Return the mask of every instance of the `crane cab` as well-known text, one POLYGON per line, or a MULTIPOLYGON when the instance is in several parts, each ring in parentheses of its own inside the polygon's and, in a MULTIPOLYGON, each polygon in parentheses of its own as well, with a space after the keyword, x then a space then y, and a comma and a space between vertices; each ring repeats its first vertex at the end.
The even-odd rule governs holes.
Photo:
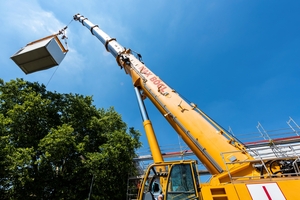
POLYGON ((143 200, 152 200, 157 199, 158 196, 162 194, 164 199, 197 199, 199 198, 198 194, 199 190, 199 183, 197 169, 195 161, 175 161, 170 162, 165 162, 157 164, 153 164, 149 166, 146 172, 142 182, 138 196, 138 199, 143 200), (165 171, 161 171, 161 169, 165 169, 165 171))

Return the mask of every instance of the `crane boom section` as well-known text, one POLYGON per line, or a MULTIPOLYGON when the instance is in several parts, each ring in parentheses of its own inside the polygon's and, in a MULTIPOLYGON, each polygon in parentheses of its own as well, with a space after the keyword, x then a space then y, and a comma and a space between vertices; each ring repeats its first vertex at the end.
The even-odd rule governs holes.
POLYGON ((157 76, 148 68, 131 54, 124 54, 130 64, 131 67, 123 66, 132 77, 134 85, 140 87, 144 91, 144 95, 149 98, 154 105, 155 105, 165 118, 181 137, 184 141, 212 174, 218 174, 229 169, 226 167, 225 162, 239 161, 252 160, 253 158, 246 152, 240 150, 244 147, 240 144, 239 146, 230 142, 231 140, 223 136, 223 130, 217 129, 212 123, 207 120, 204 115, 196 111, 194 104, 187 103, 175 90, 170 87, 157 76), (220 153, 220 152, 233 152, 224 157, 220 153))
POLYGON ((239 162, 249 160, 253 160, 252 156, 245 151, 243 145, 234 140, 233 138, 227 135, 224 136, 225 131, 215 126, 215 124, 208 120, 205 114, 197 112, 197 108, 194 104, 190 104, 183 99, 179 94, 165 83, 161 78, 156 75, 148 68, 127 49, 127 50, 114 39, 109 36, 96 25, 92 24, 88 19, 78 14, 73 17, 74 19, 79 21, 90 30, 92 34, 96 36, 104 45, 107 50, 115 57, 118 63, 131 77, 134 85, 142 90, 144 96, 148 97, 170 124, 177 132, 200 160, 207 168, 211 174, 215 175, 220 174, 225 171, 241 167, 239 162), (226 166, 225 162, 236 162, 236 165, 230 165, 230 169, 226 166), (219 152, 230 152, 224 156, 219 152))

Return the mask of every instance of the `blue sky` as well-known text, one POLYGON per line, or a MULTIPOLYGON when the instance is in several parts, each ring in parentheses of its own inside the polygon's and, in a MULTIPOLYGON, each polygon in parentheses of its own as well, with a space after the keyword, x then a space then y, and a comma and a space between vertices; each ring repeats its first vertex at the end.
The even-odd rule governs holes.
MULTIPOLYGON (((94 103, 98 108, 114 106, 128 126, 137 128, 143 133, 142 123, 130 77, 120 70, 112 56, 106 52, 102 44, 84 27, 80 23, 73 21, 67 30, 69 52, 51 79, 55 68, 37 73, 26 75, 18 68, 10 58, 16 51, 30 42, 57 32, 71 21, 74 14, 80 13, 96 24, 112 37, 116 38, 121 45, 141 53, 145 64, 155 73, 183 96, 194 103, 225 128, 231 127, 235 135, 257 132, 256 126, 259 121, 267 131, 289 127, 286 123, 290 116, 300 125, 299 102, 300 92, 300 1, 292 1, 192 0, 181 1, 139 0, 114 1, 102 0, 72 1, 12 0, 0 2, 1 44, 0 77, 6 81, 18 78, 45 84, 48 90, 64 93, 76 93, 93 96, 94 103)), ((153 106, 147 100, 146 105, 160 144, 164 146, 178 143, 178 137, 153 106)), ((148 145, 144 133, 141 138, 145 149, 148 145)))

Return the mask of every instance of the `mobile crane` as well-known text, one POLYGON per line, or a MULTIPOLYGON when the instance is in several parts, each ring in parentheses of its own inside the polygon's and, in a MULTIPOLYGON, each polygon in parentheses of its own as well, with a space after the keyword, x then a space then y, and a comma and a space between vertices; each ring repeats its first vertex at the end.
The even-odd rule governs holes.
POLYGON ((274 199, 299 199, 299 194, 298 190, 300 186, 300 171, 299 169, 300 161, 297 155, 269 159, 255 158, 246 150, 245 146, 208 116, 193 103, 188 103, 173 89, 164 82, 147 67, 140 59, 140 54, 135 55, 130 49, 126 49, 117 42, 115 38, 112 38, 82 15, 76 14, 73 18, 91 31, 115 58, 117 63, 126 73, 130 75, 136 93, 145 131, 153 158, 154 163, 149 166, 144 175, 137 198, 140 200, 154 200, 161 192, 163 195, 163 199, 196 199, 215 200, 240 199, 244 200, 251 199, 255 199, 260 200, 265 199, 269 200, 274 199), (144 102, 147 97, 150 100, 208 170, 212 177, 208 183, 199 183, 196 162, 192 160, 164 161, 150 120, 147 113, 144 102))

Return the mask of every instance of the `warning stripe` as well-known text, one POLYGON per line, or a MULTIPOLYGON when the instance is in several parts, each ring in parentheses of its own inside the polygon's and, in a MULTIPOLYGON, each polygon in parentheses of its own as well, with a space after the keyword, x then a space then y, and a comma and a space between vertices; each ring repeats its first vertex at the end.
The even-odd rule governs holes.
POLYGON ((268 198, 268 200, 272 200, 272 199, 269 193, 266 188, 266 186, 262 186, 263 189, 268 198))

